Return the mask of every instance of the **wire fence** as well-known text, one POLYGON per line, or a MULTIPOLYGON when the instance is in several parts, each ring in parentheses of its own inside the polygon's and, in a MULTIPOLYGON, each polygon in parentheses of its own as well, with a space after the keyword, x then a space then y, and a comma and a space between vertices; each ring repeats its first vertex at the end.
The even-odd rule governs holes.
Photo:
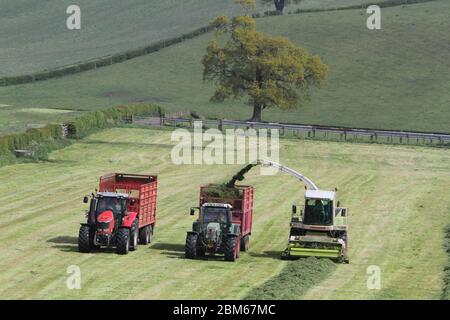
POLYGON ((230 120, 205 120, 185 118, 169 117, 133 117, 132 124, 194 128, 194 121, 201 121, 203 128, 216 128, 222 131, 230 128, 237 129, 258 129, 277 130, 280 136, 292 137, 296 138, 337 141, 360 142, 385 143, 392 144, 448 146, 450 146, 450 134, 438 133, 403 131, 382 130, 359 128, 353 128, 326 126, 294 124, 270 123, 230 120))

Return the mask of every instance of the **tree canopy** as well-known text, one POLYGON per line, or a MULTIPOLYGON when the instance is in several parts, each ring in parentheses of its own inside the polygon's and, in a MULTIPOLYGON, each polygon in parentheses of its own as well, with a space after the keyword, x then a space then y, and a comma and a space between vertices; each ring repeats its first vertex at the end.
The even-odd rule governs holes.
MULTIPOLYGON (((261 112, 268 108, 293 109, 299 106, 309 95, 311 86, 321 87, 327 77, 328 69, 318 56, 309 55, 306 49, 294 45, 288 38, 271 36, 261 32, 257 31, 255 20, 249 15, 243 15, 230 19, 225 16, 220 16, 211 22, 216 31, 214 37, 209 43, 202 61, 204 68, 203 76, 204 80, 215 82, 215 92, 211 100, 217 102, 221 102, 229 98, 241 98, 247 96, 249 104, 253 106, 253 112, 252 121, 262 121, 261 112)), ((237 0, 249 9, 254 0, 237 0)))

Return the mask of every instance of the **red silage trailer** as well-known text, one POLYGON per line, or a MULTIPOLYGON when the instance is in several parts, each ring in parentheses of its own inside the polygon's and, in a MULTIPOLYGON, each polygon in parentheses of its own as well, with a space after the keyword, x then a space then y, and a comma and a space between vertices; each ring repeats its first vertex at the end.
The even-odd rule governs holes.
POLYGON ((149 175, 126 174, 118 173, 111 174, 105 175, 100 178, 99 192, 106 192, 123 193, 129 195, 130 200, 135 199, 134 204, 128 203, 128 211, 138 213, 140 229, 151 224, 153 230, 154 229, 156 221, 157 180, 157 176, 149 175))
MULTIPOLYGON (((157 176, 149 175, 143 175, 115 173, 101 176, 99 191, 91 196, 90 207, 87 216, 87 223, 82 223, 80 228, 78 242, 80 252, 89 252, 93 249, 114 246, 119 254, 127 254, 129 250, 136 250, 139 244, 147 244, 151 242, 156 222, 157 176)), ((89 203, 89 197, 84 197, 84 202, 89 203)))

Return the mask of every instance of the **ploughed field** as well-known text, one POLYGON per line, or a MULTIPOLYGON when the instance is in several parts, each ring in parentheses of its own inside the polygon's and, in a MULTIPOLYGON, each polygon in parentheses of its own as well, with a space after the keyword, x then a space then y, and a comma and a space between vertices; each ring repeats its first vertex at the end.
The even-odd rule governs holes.
MULTIPOLYGON (((125 299, 135 298, 152 299, 236 299, 245 297, 249 291, 279 273, 288 262, 278 259, 287 242, 291 203, 302 203, 304 187, 294 178, 281 174, 271 177, 259 175, 259 168, 252 169, 245 183, 255 186, 254 226, 249 250, 234 263, 225 262, 219 257, 202 260, 188 260, 184 258, 185 232, 190 229, 193 219, 188 213, 190 207, 198 204, 199 185, 225 181, 243 166, 235 165, 214 166, 174 165, 169 157, 174 143, 170 141, 171 131, 129 128, 118 128, 97 133, 66 148, 52 153, 48 162, 12 165, 0 168, 0 297, 7 299, 96 298, 125 299), (98 176, 110 172, 147 173, 159 175, 157 222, 153 243, 125 256, 116 255, 114 250, 103 250, 89 254, 80 254, 77 249, 78 224, 85 220, 82 197, 98 187, 98 176), (72 265, 81 267, 81 290, 67 290, 67 268, 72 265)), ((447 258, 442 246, 444 234, 443 229, 449 220, 449 195, 444 191, 450 188, 450 151, 442 149, 307 141, 286 139, 280 141, 280 162, 302 172, 324 189, 339 188, 340 202, 350 208, 350 264, 338 266, 330 276, 299 298, 326 298, 349 299, 372 298, 440 298, 443 271, 447 258), (368 290, 366 269, 372 265, 380 266, 382 290, 368 290)))

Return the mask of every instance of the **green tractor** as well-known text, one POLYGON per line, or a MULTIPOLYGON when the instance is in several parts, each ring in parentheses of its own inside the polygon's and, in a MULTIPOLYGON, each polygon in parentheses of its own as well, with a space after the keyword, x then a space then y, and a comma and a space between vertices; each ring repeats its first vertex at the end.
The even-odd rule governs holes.
POLYGON ((231 198, 225 198, 215 195, 211 196, 211 190, 213 190, 218 186, 212 185, 200 187, 200 207, 191 209, 190 215, 195 215, 195 211, 198 210, 198 218, 193 224, 192 231, 188 232, 186 237, 185 252, 186 258, 190 259, 194 259, 200 256, 219 254, 223 254, 226 261, 234 261, 239 257, 240 251, 248 251, 252 225, 253 203, 253 187, 249 186, 236 186, 237 195, 231 198))
MULTIPOLYGON (((231 204, 219 204, 205 203, 200 209, 199 219, 193 223, 192 231, 187 233, 185 249, 186 257, 190 259, 194 259, 200 256, 205 256, 206 253, 213 255, 217 253, 223 254, 226 261, 234 261, 239 255, 239 242, 240 226, 232 222, 231 204)), ((196 214, 193 207, 191 214, 196 214)))

